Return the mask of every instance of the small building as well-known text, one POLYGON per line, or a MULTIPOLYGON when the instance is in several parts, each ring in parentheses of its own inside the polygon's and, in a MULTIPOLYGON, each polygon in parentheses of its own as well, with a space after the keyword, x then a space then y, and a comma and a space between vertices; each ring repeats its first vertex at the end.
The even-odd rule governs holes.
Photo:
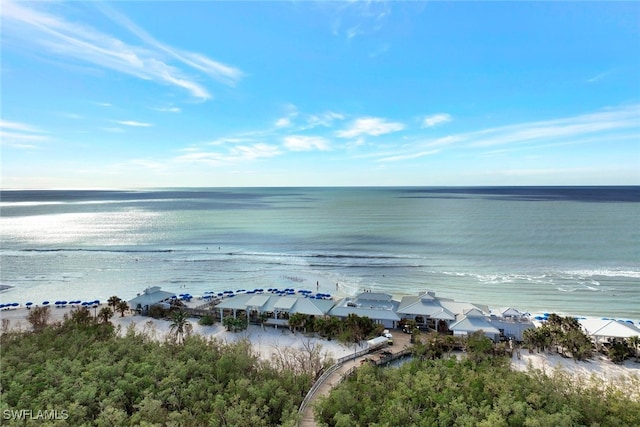
POLYGON ((349 297, 341 299, 328 313, 328 315, 346 319, 350 314, 354 314, 360 317, 368 317, 376 323, 381 324, 387 328, 395 328, 399 325, 400 318, 396 312, 398 306, 398 302, 392 299, 390 294, 370 292, 364 292, 353 298, 349 297))
POLYGON ((454 332, 454 335, 467 336, 472 334, 478 331, 482 331, 485 335, 493 341, 497 343, 500 339, 500 330, 494 327, 485 316, 483 312, 477 309, 465 311, 460 320, 449 326, 449 329, 454 332))
POLYGON ((232 297, 224 298, 220 303, 215 306, 215 310, 219 310, 219 318, 222 319, 226 316, 231 316, 236 317, 241 313, 245 315, 249 321, 257 322, 264 317, 264 323, 268 325, 281 326, 288 326, 288 320, 291 315, 297 313, 313 316, 325 316, 334 304, 333 300, 322 299, 306 297, 302 295, 283 295, 264 293, 258 293, 252 294, 247 293, 243 294, 237 294, 232 297))
POLYGON ((527 317, 518 317, 496 318, 492 317, 488 320, 490 324, 500 331, 500 336, 504 338, 505 340, 512 339, 518 342, 523 342, 523 333, 528 329, 534 328, 535 326, 527 317))
POLYGON ((401 300, 397 310, 398 315, 404 319, 414 320, 418 327, 442 331, 446 331, 449 323, 456 319, 455 313, 453 313, 441 305, 439 299, 435 297, 435 292, 430 291, 421 293, 416 296, 404 296, 401 300))
POLYGON ((160 304, 171 300, 176 295, 173 293, 164 291, 158 286, 146 288, 143 293, 128 301, 128 304, 131 310, 135 311, 141 314, 146 314, 151 306, 160 304))
POLYGON ((636 336, 640 336, 640 329, 630 323, 606 318, 604 319, 580 319, 579 321, 584 330, 598 346, 602 343, 608 343, 617 339, 627 339, 636 336))
POLYGON ((483 313, 488 313, 490 308, 476 304, 461 302, 448 298, 437 297, 433 291, 429 291, 410 296, 404 296, 401 300, 397 310, 398 315, 402 318, 414 320, 419 327, 445 332, 449 330, 449 325, 454 322, 463 315, 465 311, 473 310, 477 310, 483 313))

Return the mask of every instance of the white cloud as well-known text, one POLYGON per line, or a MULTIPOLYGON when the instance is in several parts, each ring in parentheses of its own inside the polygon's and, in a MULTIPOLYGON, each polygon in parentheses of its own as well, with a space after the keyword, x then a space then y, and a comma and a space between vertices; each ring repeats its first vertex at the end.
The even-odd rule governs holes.
POLYGON ((135 121, 131 120, 125 120, 123 121, 114 121, 114 122, 125 126, 138 127, 149 127, 153 126, 153 124, 142 122, 135 121))
POLYGON ((328 127, 332 126, 333 122, 337 120, 344 120, 344 115, 332 111, 328 111, 320 114, 314 115, 309 115, 307 119, 307 123, 310 128, 319 126, 328 127))
POLYGON ((415 153, 401 155, 397 155, 383 158, 377 160, 377 162, 390 162, 408 160, 414 159, 426 156, 437 154, 440 150, 432 150, 428 151, 424 151, 415 153))
MULTIPOLYGON (((212 60, 198 53, 182 51, 160 43, 134 24, 127 18, 116 12, 108 6, 95 3, 105 14, 137 36, 142 41, 140 45, 127 44, 122 40, 88 26, 69 22, 63 18, 9 1, 4 1, 1 11, 3 22, 3 36, 9 35, 20 38, 24 46, 37 47, 42 54, 42 48, 52 55, 64 58, 70 58, 133 76, 144 80, 148 80, 185 89, 193 96, 202 100, 210 99, 211 95, 206 88, 173 64, 185 65, 194 70, 204 73, 225 84, 232 86, 244 75, 239 69, 212 60)), ((98 105, 109 106, 103 103, 98 105)))
POLYGON ((3 146, 24 149, 33 149, 38 147, 34 143, 47 141, 50 139, 46 132, 27 124, 9 121, 0 119, 0 140, 3 146))
POLYGON ((511 144, 525 144, 543 141, 550 142, 559 139, 567 140, 581 136, 598 134, 610 131, 640 127, 640 105, 604 110, 599 112, 586 114, 572 117, 497 127, 460 135, 469 142, 470 147, 487 147, 511 144))
POLYGON ((279 128, 281 128, 290 127, 292 123, 290 118, 288 117, 284 117, 279 119, 275 122, 275 126, 279 128))
POLYGON ((326 139, 321 137, 313 136, 292 135, 284 138, 284 144, 286 148, 292 151, 306 151, 315 150, 326 151, 330 149, 329 145, 326 139))
POLYGON ((226 152, 220 152, 204 151, 189 149, 185 154, 174 159, 179 162, 196 163, 202 163, 212 165, 220 165, 236 163, 246 161, 251 161, 263 158, 269 158, 282 154, 277 146, 263 143, 258 143, 250 145, 245 145, 233 146, 226 152))
POLYGON ((397 122, 389 122, 382 118, 371 117, 359 118, 348 128, 337 132, 336 135, 345 138, 352 138, 364 135, 377 136, 402 130, 406 127, 404 124, 397 122))
POLYGON ((444 113, 439 113, 441 114, 436 114, 424 117, 422 121, 422 127, 432 127, 442 123, 444 123, 452 121, 452 117, 448 114, 444 113))
POLYGON ((161 112, 180 113, 181 111, 182 110, 178 107, 157 107, 159 108, 155 108, 155 110, 161 112))

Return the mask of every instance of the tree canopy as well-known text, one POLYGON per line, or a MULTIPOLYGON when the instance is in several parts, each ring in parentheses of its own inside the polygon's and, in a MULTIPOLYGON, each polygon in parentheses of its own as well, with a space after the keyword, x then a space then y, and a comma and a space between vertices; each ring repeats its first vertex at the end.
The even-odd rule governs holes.
MULTIPOLYGON (((67 411, 68 419, 55 421, 55 426, 203 426, 257 426, 296 425, 298 408, 317 373, 282 368, 284 363, 267 363, 260 360, 247 341, 229 344, 196 336, 186 336, 178 343, 174 340, 159 342, 131 328, 120 337, 109 322, 96 322, 79 310, 61 324, 42 327, 39 332, 19 333, 6 332, 1 336, 0 412, 23 409, 32 411, 45 410, 67 411)), ((2 420, 3 425, 48 425, 42 420, 2 420)))
POLYGON ((354 375, 334 389, 329 396, 320 400, 315 411, 319 426, 541 426, 572 426, 577 425, 626 426, 640 426, 640 402, 630 400, 617 389, 597 387, 589 384, 577 384, 560 375, 551 377, 539 372, 527 373, 511 371, 507 359, 491 358, 475 362, 470 358, 459 362, 456 358, 438 359, 415 358, 398 368, 385 368, 363 365, 354 375))

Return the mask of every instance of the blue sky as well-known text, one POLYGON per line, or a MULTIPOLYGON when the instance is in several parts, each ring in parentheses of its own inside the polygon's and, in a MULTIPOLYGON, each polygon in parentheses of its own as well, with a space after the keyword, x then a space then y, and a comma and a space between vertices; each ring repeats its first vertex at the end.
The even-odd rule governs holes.
POLYGON ((194 2, 20 2, 1 1, 1 152, 3 188, 114 188, 190 186, 479 185, 579 185, 640 184, 640 2, 626 2, 194 2))

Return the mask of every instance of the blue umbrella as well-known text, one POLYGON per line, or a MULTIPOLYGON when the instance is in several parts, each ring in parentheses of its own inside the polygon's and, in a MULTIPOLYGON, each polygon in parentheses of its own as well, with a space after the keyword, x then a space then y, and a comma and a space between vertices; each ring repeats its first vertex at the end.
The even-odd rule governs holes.
POLYGON ((33 303, 33 302, 28 302, 24 305, 28 307, 34 304, 33 303))
POLYGON ((50 304, 49 303, 49 301, 45 301, 41 304, 46 305, 50 304))

